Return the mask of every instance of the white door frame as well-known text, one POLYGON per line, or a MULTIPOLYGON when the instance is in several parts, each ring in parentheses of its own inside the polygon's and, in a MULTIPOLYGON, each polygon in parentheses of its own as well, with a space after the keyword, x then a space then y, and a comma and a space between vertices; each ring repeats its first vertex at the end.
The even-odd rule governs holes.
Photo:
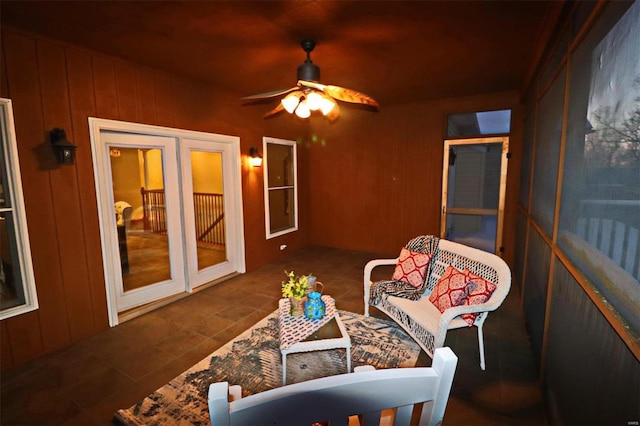
MULTIPOLYGON (((224 143, 231 147, 226 151, 229 156, 229 176, 231 180, 228 187, 225 182, 225 203, 229 203, 227 207, 234 213, 234 217, 229 217, 227 223, 227 240, 236 242, 228 255, 235 265, 234 270, 241 273, 246 272, 242 199, 240 137, 177 129, 89 117, 90 134, 96 190, 105 283, 107 296, 107 304, 110 326, 118 325, 117 293, 113 283, 122 278, 117 276, 113 266, 119 264, 117 238, 115 232, 115 217, 112 204, 108 202, 112 197, 111 181, 104 178, 110 175, 109 149, 101 138, 101 131, 107 131, 174 138, 178 147, 183 139, 214 143, 224 143)), ((186 284, 184 292, 192 291, 187 273, 183 272, 186 284)), ((181 224, 184 230, 184 219, 181 224)))
POLYGON ((509 136, 492 136, 471 138, 451 139, 444 140, 443 172, 442 185, 441 212, 441 221, 440 238, 446 238, 447 214, 495 215, 497 220, 496 226, 495 249, 495 255, 502 256, 501 250, 503 235, 503 229, 506 189, 508 162, 509 136), (449 160, 450 147, 458 145, 482 145, 485 144, 501 144, 501 162, 498 205, 496 209, 466 208, 453 208, 448 206, 449 160))

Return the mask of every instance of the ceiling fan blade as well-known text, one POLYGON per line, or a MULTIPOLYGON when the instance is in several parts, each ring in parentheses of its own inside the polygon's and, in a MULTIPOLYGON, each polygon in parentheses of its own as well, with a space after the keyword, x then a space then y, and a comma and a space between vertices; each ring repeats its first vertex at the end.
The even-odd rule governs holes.
POLYGON ((317 89, 322 91, 335 99, 346 102, 368 105, 376 108, 380 106, 377 101, 369 96, 357 91, 337 86, 320 84, 319 83, 301 80, 297 83, 303 86, 317 89))
POLYGON ((284 107, 282 103, 280 102, 278 102, 277 106, 273 109, 267 113, 262 117, 267 118, 269 118, 281 112, 282 111, 284 111, 284 107))
POLYGON ((295 87, 268 92, 263 93, 249 96, 241 98, 244 100, 255 100, 266 99, 283 95, 295 90, 298 90, 299 86, 295 86, 295 87))

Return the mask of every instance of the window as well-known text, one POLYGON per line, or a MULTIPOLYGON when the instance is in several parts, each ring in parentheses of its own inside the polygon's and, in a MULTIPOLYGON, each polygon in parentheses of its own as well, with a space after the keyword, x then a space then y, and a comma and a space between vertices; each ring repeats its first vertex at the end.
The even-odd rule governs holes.
POLYGON ((264 180, 265 196, 265 212, 266 238, 268 239, 298 230, 297 171, 296 142, 292 141, 265 137, 263 141, 263 150, 265 158, 265 176, 264 180))
POLYGON ((502 134, 508 134, 510 130, 511 109, 503 110, 453 114, 448 115, 447 132, 448 137, 485 135, 502 134))
POLYGON ((640 329, 638 310, 640 306, 640 194, 640 43, 640 2, 635 2, 625 11, 628 5, 613 2, 609 13, 594 26, 585 40, 573 54, 567 127, 566 147, 558 240, 558 245, 599 290, 636 332, 640 329))
POLYGON ((29 241, 22 192, 11 101, 7 99, 0 99, 0 256, 1 260, 0 265, 0 319, 4 319, 37 309, 38 306, 30 252, 29 241))

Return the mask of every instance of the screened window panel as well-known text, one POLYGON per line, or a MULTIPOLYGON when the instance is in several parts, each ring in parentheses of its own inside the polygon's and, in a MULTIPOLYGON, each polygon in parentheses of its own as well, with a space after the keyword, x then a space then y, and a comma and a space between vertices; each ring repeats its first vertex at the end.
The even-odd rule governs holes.
POLYGON ((638 395, 640 395, 640 364, 632 352, 612 328, 609 322, 561 262, 557 260, 555 264, 552 293, 552 303, 549 310, 549 326, 547 336, 545 368, 545 381, 549 389, 554 395, 555 402, 561 409, 563 424, 570 425, 623 425, 631 423, 628 418, 638 418, 638 395), (606 374, 586 374, 585 372, 606 364, 606 374))
POLYGON ((549 247, 538 233, 532 231, 529 236, 526 266, 526 280, 524 288, 524 301, 523 306, 525 313, 533 351, 536 355, 535 359, 540 360, 542 352, 542 344, 544 332, 544 322, 547 300, 547 292, 551 251, 549 247))
POLYGON ((527 116, 525 120, 524 135, 524 144, 522 156, 521 176, 519 194, 519 202, 526 211, 529 207, 529 202, 531 175, 531 164, 533 148, 533 143, 535 124, 535 99, 530 99, 532 104, 527 104, 527 116))
MULTIPOLYGON (((516 218, 516 247, 525 247, 526 245, 527 220, 526 216, 518 212, 516 218)), ((515 251, 515 257, 514 274, 516 283, 519 287, 521 291, 524 278, 525 249, 524 251, 519 249, 515 251)))
POLYGON ((565 81, 564 67, 540 102, 538 109, 537 130, 535 142, 531 214, 548 236, 552 234, 558 172, 558 162, 560 146, 562 123, 562 116, 565 81))
POLYGON ((568 49, 569 39, 569 32, 566 27, 558 38, 558 40, 554 47, 545 64, 539 80, 538 81, 538 90, 544 90, 549 83, 560 66, 565 55, 568 49))
POLYGON ((635 330, 640 330, 640 320, 637 314, 640 310, 640 42, 640 2, 635 2, 625 13, 617 3, 593 29, 571 59, 575 65, 571 76, 565 161, 558 244, 561 248, 635 330))

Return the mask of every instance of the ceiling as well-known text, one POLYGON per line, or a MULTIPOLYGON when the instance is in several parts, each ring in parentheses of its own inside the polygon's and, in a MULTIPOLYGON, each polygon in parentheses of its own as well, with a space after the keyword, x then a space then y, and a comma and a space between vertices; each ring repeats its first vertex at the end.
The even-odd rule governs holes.
POLYGON ((26 30, 175 74, 237 92, 239 97, 295 86, 296 70, 306 57, 299 43, 307 37, 318 43, 310 58, 321 68, 320 82, 354 89, 374 97, 382 106, 401 103, 521 89, 529 72, 550 1, 334 1, 330 0, 270 1, 19 1, 1 0, 1 25, 26 30))

